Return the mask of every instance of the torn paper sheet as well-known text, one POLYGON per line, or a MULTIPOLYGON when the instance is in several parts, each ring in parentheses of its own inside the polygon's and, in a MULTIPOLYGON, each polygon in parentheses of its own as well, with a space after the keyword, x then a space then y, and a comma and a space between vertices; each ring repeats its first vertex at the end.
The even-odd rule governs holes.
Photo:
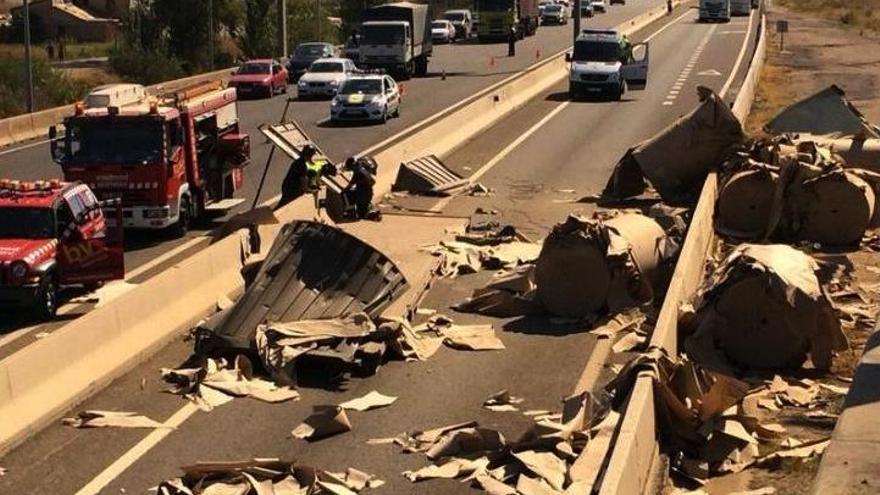
POLYGON ((519 494, 524 495, 562 495, 562 491, 556 490, 543 480, 529 477, 524 474, 520 474, 517 480, 516 489, 519 494))
POLYGON ((481 457, 473 460, 462 458, 452 458, 438 465, 430 465, 415 471, 406 471, 402 474, 412 482, 439 478, 452 479, 477 473, 484 473, 489 465, 489 459, 485 457, 481 457))
POLYGON ((567 476, 568 470, 566 463, 554 454, 547 452, 530 451, 515 452, 513 455, 525 465, 530 471, 544 480, 554 489, 558 491, 562 490, 567 476))
POLYGON ((518 492, 515 488, 500 481, 487 474, 481 474, 476 476, 475 481, 477 485, 490 495, 517 495, 518 492))
POLYGON ((497 412, 514 412, 519 410, 515 405, 522 403, 524 399, 513 396, 506 390, 502 390, 492 395, 484 401, 483 406, 486 409, 497 412))
POLYGON ((147 417, 133 412, 99 411, 101 410, 89 410, 78 413, 76 417, 62 419, 63 424, 77 428, 103 428, 107 427, 130 428, 164 428, 163 424, 147 417))
POLYGON ((391 405, 397 400, 397 397, 387 396, 380 393, 374 390, 364 396, 341 403, 339 407, 350 410, 365 411, 372 409, 384 407, 391 405))
POLYGON ((336 406, 314 406, 312 415, 307 418, 291 432, 291 435, 296 438, 315 441, 342 433, 347 432, 351 430, 351 424, 343 408, 336 406))
POLYGON ((464 350, 482 351, 491 350, 501 350, 505 349, 504 343, 497 337, 491 324, 484 325, 451 325, 440 330, 443 337, 444 344, 455 349, 464 350))

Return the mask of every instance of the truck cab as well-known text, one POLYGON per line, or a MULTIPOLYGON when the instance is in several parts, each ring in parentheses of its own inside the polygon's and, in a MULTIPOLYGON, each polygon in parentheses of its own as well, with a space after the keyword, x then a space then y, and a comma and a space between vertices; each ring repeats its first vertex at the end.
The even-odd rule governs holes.
POLYGON ((57 129, 50 127, 52 157, 61 167, 66 181, 82 181, 89 185, 99 199, 121 198, 123 205, 123 223, 126 228, 151 229, 173 229, 178 236, 184 235, 194 220, 210 214, 221 215, 244 200, 233 196, 242 185, 244 168, 249 162, 250 149, 248 135, 240 132, 235 88, 224 88, 219 81, 210 81, 155 97, 145 97, 142 93, 119 92, 113 87, 101 88, 88 96, 84 103, 99 101, 98 106, 76 104, 73 116, 64 119, 64 135, 59 138, 57 129))
POLYGON ((731 18, 731 0, 699 0, 699 15, 698 20, 701 22, 707 22, 711 21, 718 22, 729 22, 731 18))
POLYGON ((605 95, 618 100, 629 90, 638 90, 646 88, 649 65, 649 48, 648 43, 631 44, 625 37, 613 30, 584 30, 575 41, 572 52, 565 55, 570 64, 569 75, 569 92, 572 100, 584 95, 605 95))
POLYGON ((423 76, 427 74, 429 60, 433 51, 431 25, 431 11, 428 5, 405 2, 397 2, 369 8, 364 11, 360 32, 361 36, 359 54, 361 67, 369 69, 381 69, 407 77, 414 75, 423 76))
POLYGON ((115 227, 121 219, 121 208, 116 208, 116 218, 107 219, 102 208, 110 205, 100 203, 87 185, 78 183, 64 183, 59 180, 31 182, 0 180, 0 309, 32 309, 40 319, 51 319, 57 311, 59 288, 79 285, 91 290, 106 281, 125 278, 122 228, 115 227))

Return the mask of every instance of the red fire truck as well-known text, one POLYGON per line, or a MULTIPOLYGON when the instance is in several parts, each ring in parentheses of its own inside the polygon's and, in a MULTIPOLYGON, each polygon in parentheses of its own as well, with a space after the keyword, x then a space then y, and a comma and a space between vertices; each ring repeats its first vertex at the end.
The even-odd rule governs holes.
MULTIPOLYGON (((64 183, 59 180, 32 182, 0 180, 0 308, 32 308, 41 319, 51 319, 55 314, 58 303, 58 291, 60 286, 81 285, 92 291, 105 281, 125 278, 122 228, 109 228, 102 208, 108 208, 111 204, 99 202, 87 185, 79 183, 64 183)), ((116 207, 117 222, 121 222, 122 208, 116 207)))
POLYGON ((64 135, 60 138, 54 126, 50 130, 53 158, 61 165, 66 180, 84 182, 92 188, 99 199, 122 198, 124 226, 128 228, 155 229, 173 228, 178 235, 184 235, 194 219, 209 215, 221 215, 245 200, 233 197, 243 183, 243 169, 250 160, 250 144, 248 135, 240 130, 235 88, 224 88, 221 81, 209 81, 156 97, 149 97, 141 85, 121 84, 98 88, 75 106, 75 114, 64 121, 64 135))

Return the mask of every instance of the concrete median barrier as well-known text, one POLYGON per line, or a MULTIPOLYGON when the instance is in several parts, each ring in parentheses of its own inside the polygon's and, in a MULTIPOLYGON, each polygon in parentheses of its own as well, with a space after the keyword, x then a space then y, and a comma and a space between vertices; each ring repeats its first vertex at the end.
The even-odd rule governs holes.
MULTIPOLYGON (((653 379, 651 375, 646 373, 638 376, 626 404, 624 416, 600 489, 600 495, 633 494, 649 493, 652 489, 650 481, 655 473, 651 472, 658 466, 659 446, 655 420, 653 379)), ((713 223, 714 210, 718 193, 718 175, 713 172, 706 179, 692 217, 687 236, 651 338, 651 346, 660 347, 673 356, 678 354, 678 320, 680 307, 698 288, 705 274, 705 261, 715 238, 713 223)), ((766 45, 765 20, 763 16, 759 28, 761 36, 749 65, 749 69, 732 108, 735 115, 743 122, 750 111, 765 58, 766 45)))

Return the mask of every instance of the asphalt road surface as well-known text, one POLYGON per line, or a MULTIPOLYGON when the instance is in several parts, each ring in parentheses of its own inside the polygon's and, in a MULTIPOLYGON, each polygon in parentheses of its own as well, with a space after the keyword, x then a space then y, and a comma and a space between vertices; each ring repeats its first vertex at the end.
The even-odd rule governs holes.
MULTIPOLYGON (((570 25, 541 27, 536 35, 517 44, 517 57, 507 58, 507 43, 480 44, 475 41, 436 46, 427 77, 406 81, 401 118, 391 120, 385 125, 355 125, 329 128, 324 122, 329 115, 329 101, 296 101, 291 103, 288 116, 302 125, 307 133, 335 160, 341 160, 365 150, 479 91, 520 71, 540 60, 556 54, 571 44, 572 29, 570 25)), ((182 239, 173 239, 160 232, 127 232, 126 253, 127 282, 139 283, 207 245, 203 230, 195 230, 182 239)), ((271 99, 241 101, 239 109, 243 127, 252 137, 252 165, 246 169, 245 187, 240 194, 252 203, 271 148, 257 128, 260 124, 277 122, 281 118, 287 96, 278 96, 271 99)), ((0 315, 0 359, 33 341, 35 335, 53 331, 71 319, 90 310, 91 304, 74 303, 63 306, 58 321, 39 325, 26 313, 0 315)), ((60 169, 51 161, 48 142, 36 141, 0 151, 0 177, 30 180, 60 177, 60 169)), ((583 20, 583 26, 601 27, 614 26, 662 4, 662 0, 635 0, 609 9, 608 13, 583 20)), ((276 153, 268 171, 266 183, 257 202, 265 201, 277 195, 288 164, 282 153, 276 153)))
MULTIPOLYGON (((79 493, 93 493, 94 488, 105 487, 101 493, 143 493, 162 480, 178 475, 179 466, 199 461, 278 456, 328 470, 342 470, 349 466, 373 473, 389 483, 374 493, 467 493, 472 489, 455 481, 427 481, 412 485, 399 473, 426 465, 423 455, 403 454, 389 445, 367 446, 366 440, 473 419, 514 439, 530 424, 522 414, 485 412, 479 405, 490 394, 504 388, 525 399, 524 408, 558 410, 560 397, 573 392, 596 341, 582 326, 560 326, 542 318, 502 320, 454 314, 457 323, 492 322, 507 347, 504 351, 476 353, 442 349, 427 362, 387 364, 373 377, 301 387, 302 401, 269 406, 250 399, 237 399, 209 413, 191 412, 180 398, 161 393, 157 369, 179 365, 190 352, 190 343, 176 341, 78 408, 135 411, 161 421, 182 420, 176 429, 153 434, 137 429, 76 430, 58 425, 49 427, 0 461, 9 471, 0 481, 2 493, 79 493), (291 439, 290 432, 317 404, 335 404, 374 390, 400 398, 389 408, 361 413, 351 412, 354 431, 314 443, 291 439)), ((740 50, 748 38, 749 18, 736 18, 729 25, 694 24, 695 12, 682 9, 663 23, 651 27, 636 38, 651 37, 652 67, 647 91, 631 93, 623 102, 567 102, 562 85, 540 96, 450 156, 447 164, 467 173, 478 173, 480 182, 497 190, 490 198, 457 197, 449 201, 401 199, 403 206, 442 208, 445 214, 469 215, 476 206, 498 210, 504 219, 538 238, 571 210, 590 211, 591 206, 568 202, 572 198, 600 191, 618 157, 629 147, 651 135, 696 105, 695 85, 704 84, 719 90, 730 81, 738 85, 734 72, 743 51, 745 65, 751 50, 740 50)), ((485 273, 439 282, 429 291, 423 306, 445 311, 483 283, 485 273)), ((630 1, 628 7, 643 5, 630 1)))

